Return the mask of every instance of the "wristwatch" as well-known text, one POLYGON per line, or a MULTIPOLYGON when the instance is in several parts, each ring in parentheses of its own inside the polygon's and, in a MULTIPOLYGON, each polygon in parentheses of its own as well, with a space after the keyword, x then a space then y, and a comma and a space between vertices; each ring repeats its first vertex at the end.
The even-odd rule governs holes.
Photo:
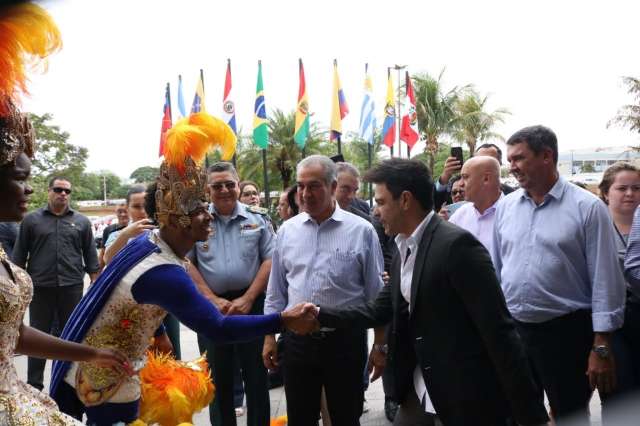
POLYGON ((373 344, 373 350, 379 351, 380 352, 384 354, 387 354, 388 352, 388 345, 386 344, 373 344))
POLYGON ((597 354, 599 358, 604 359, 608 359, 610 355, 610 350, 608 346, 606 345, 598 345, 591 348, 593 349, 591 350, 597 354))

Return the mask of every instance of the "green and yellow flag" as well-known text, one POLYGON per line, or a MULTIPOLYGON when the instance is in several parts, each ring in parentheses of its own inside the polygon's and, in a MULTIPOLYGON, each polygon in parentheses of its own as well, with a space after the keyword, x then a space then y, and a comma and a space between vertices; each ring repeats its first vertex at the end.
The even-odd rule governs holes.
POLYGON ((304 148, 309 134, 309 108, 303 64, 301 59, 299 59, 299 90, 297 106, 295 116, 295 124, 294 139, 300 148, 304 148))
POLYGON ((256 92, 256 96, 254 112, 253 129, 253 135, 254 143, 263 149, 267 148, 269 139, 268 132, 268 128, 264 95, 262 73, 261 61, 258 61, 258 74, 256 92))

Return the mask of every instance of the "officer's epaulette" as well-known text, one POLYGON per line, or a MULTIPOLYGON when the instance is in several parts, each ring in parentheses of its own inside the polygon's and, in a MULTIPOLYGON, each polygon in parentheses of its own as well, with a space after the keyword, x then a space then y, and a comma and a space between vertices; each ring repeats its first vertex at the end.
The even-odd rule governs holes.
POLYGON ((269 215, 268 214, 268 210, 265 208, 257 206, 247 206, 247 211, 265 216, 269 215))

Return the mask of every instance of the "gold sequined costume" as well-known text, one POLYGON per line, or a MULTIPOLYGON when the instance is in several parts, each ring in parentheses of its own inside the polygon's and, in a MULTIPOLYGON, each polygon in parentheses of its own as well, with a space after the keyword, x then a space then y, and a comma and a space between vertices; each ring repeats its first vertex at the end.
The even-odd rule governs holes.
POLYGON ((0 276, 0 425, 22 425, 37 426, 80 425, 81 423, 59 412, 54 401, 44 393, 19 380, 12 359, 18 342, 20 326, 26 309, 31 301, 33 290, 31 279, 25 271, 13 264, 0 245, 0 261, 12 276, 13 280, 0 276))

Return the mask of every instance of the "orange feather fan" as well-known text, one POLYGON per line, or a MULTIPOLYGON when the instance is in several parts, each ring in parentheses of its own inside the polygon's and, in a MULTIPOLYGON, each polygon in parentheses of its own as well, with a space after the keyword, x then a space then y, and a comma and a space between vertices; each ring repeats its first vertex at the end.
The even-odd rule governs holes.
POLYGON ((236 136, 230 127, 222 121, 204 112, 198 112, 178 121, 167 133, 164 154, 164 159, 167 164, 176 168, 180 174, 184 174, 185 166, 184 160, 188 156, 197 164, 201 163, 207 152, 214 146, 220 147, 223 152, 222 157, 225 161, 230 160, 235 151, 236 143, 236 136))
POLYGON ((21 93, 27 94, 25 67, 28 61, 37 63, 61 47, 62 43, 59 30, 50 15, 41 7, 35 4, 24 2, 0 8, 0 116, 8 114, 8 103, 19 104, 19 97, 21 93))

